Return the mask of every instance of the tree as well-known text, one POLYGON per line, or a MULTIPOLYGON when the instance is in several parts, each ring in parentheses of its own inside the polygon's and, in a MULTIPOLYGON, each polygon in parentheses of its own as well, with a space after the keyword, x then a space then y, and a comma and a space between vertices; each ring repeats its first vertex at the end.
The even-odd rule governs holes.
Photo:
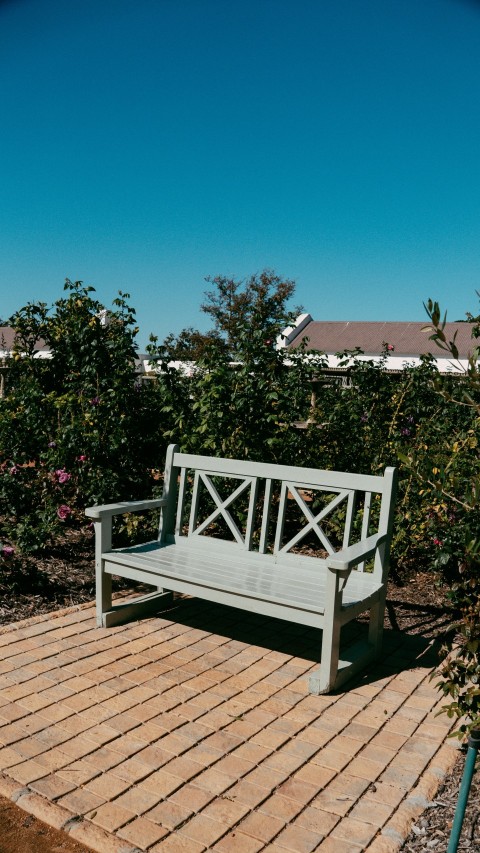
POLYGON ((178 335, 172 333, 167 336, 159 350, 158 355, 162 352, 165 361, 182 361, 186 362, 191 361, 197 362, 203 358, 208 350, 215 346, 225 353, 226 347, 219 333, 212 331, 207 333, 203 333, 191 327, 183 329, 178 335))
POLYGON ((205 292, 205 300, 199 308, 213 320, 213 330, 203 333, 190 327, 182 330, 178 335, 170 334, 156 352, 164 360, 198 361, 209 353, 213 353, 215 358, 226 357, 235 360, 242 357, 240 352, 256 333, 261 333, 264 339, 273 341, 302 309, 296 307, 293 312, 288 310, 287 303, 294 293, 296 285, 292 280, 283 279, 270 269, 241 280, 223 275, 205 278, 214 287, 205 292))
POLYGON ((231 277, 221 276, 205 279, 215 287, 205 293, 206 300, 201 306, 201 310, 213 319, 215 331, 223 338, 230 353, 237 351, 240 342, 261 330, 265 337, 275 339, 292 317, 287 308, 287 302, 294 295, 296 284, 290 280, 284 280, 271 270, 265 270, 261 273, 251 275, 247 280, 237 280, 231 277))
POLYGON ((206 336, 187 328, 176 338, 170 335, 160 348, 152 338, 148 350, 154 360, 163 362, 157 383, 163 387, 164 413, 173 420, 172 438, 181 442, 182 449, 192 452, 213 453, 223 456, 278 461, 292 461, 305 443, 304 438, 291 426, 295 420, 305 420, 310 405, 311 391, 310 379, 315 366, 311 359, 304 359, 300 351, 293 354, 275 346, 277 337, 291 320, 286 303, 296 290, 294 282, 282 279, 273 272, 267 270, 243 280, 221 276, 206 280, 215 286, 205 294, 206 300, 200 308, 213 319, 214 327, 206 336), (194 375, 190 378, 168 367, 173 354, 186 354, 186 360, 193 360, 194 347, 198 354, 194 375))

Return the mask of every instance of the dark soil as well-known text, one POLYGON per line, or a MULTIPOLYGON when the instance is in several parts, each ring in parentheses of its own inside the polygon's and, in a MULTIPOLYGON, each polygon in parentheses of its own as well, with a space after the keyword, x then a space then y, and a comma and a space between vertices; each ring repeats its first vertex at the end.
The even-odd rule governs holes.
MULTIPOLYGON (((21 565, 15 558, 0 577, 0 626, 69 606, 92 601, 94 597, 93 534, 83 536, 71 531, 61 544, 40 556, 22 559, 21 565)), ((455 616, 441 591, 436 588, 431 574, 427 572, 413 572, 405 579, 395 575, 389 585, 386 619, 386 627, 431 638, 438 637, 451 626, 455 616)), ((88 849, 61 832, 57 832, 21 810, 9 801, 0 798, 0 853, 81 853, 88 849)), ((445 853, 449 837, 465 760, 464 755, 460 754, 456 767, 430 808, 418 819, 402 849, 406 853, 445 853)), ((461 838, 458 850, 480 853, 480 782, 478 771, 474 776, 461 838)), ((125 584, 117 580, 117 589, 125 588, 125 584)))
POLYGON ((10 801, 0 797, 0 853, 83 853, 90 849, 70 838, 66 833, 53 829, 16 806, 10 801))
MULTIPOLYGON (((461 754, 453 772, 438 793, 431 807, 416 821, 408 838, 402 848, 403 853, 425 853, 430 850, 434 853, 445 853, 449 840, 465 764, 465 754, 461 754)), ((472 853, 480 853, 480 785, 479 760, 477 760, 477 769, 473 777, 468 798, 467 807, 457 850, 472 853)))

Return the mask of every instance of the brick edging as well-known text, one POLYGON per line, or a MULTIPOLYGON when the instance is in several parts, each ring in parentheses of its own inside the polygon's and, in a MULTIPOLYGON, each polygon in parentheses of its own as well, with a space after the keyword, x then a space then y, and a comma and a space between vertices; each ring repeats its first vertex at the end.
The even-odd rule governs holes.
POLYGON ((365 853, 397 853, 402 847, 409 835, 414 822, 432 803, 445 778, 453 769, 459 757, 459 744, 447 741, 439 749, 419 779, 417 784, 399 805, 391 817, 370 844, 365 849, 365 853))
MULTIPOLYGON (((89 609, 95 610, 95 599, 90 601, 68 606, 58 610, 54 610, 34 616, 27 617, 21 620, 10 622, 0 626, 0 636, 10 631, 16 631, 26 627, 62 617, 69 614, 89 609)), ((129 597, 133 592, 130 590, 123 590, 113 594, 114 601, 122 600, 129 597)))
POLYGON ((143 853, 140 849, 126 842, 119 839, 114 835, 96 826, 78 815, 74 814, 64 807, 50 801, 39 794, 22 785, 0 772, 0 795, 9 800, 23 810, 54 829, 62 831, 77 841, 92 849, 96 853, 143 853))

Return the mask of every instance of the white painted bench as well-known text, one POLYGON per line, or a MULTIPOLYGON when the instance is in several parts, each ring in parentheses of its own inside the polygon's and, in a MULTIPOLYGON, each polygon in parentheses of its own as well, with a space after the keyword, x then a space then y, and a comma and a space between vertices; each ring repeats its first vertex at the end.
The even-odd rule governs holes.
POLYGON ((320 670, 310 677, 309 691, 319 694, 336 688, 380 654, 382 636, 397 469, 387 467, 384 476, 372 476, 192 455, 178 452, 178 445, 170 445, 167 454, 163 498, 90 507, 85 514, 94 520, 96 536, 97 623, 107 627, 162 607, 162 599, 176 592, 323 629, 320 670), (159 539, 132 547, 112 549, 112 516, 141 511, 160 509, 159 539), (154 586, 155 591, 122 605, 112 606, 111 583, 112 574, 154 586), (365 611, 371 611, 367 640, 353 645, 339 656, 341 627, 365 611))

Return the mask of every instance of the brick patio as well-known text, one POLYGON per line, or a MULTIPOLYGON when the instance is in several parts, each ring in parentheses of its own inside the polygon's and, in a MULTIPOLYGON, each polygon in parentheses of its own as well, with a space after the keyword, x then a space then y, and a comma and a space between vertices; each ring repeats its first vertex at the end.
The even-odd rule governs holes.
POLYGON ((315 697, 307 693, 308 674, 318 665, 321 632, 195 600, 182 599, 158 616, 107 630, 95 628, 93 608, 89 605, 32 619, 0 629, 0 793, 49 824, 62 829, 93 850, 105 852, 218 853, 309 853, 316 850, 326 853, 392 853, 400 848, 414 819, 427 807, 457 757, 456 744, 446 740, 451 722, 443 715, 436 717, 440 695, 428 678, 434 655, 427 639, 386 630, 383 662, 335 695, 315 697))

